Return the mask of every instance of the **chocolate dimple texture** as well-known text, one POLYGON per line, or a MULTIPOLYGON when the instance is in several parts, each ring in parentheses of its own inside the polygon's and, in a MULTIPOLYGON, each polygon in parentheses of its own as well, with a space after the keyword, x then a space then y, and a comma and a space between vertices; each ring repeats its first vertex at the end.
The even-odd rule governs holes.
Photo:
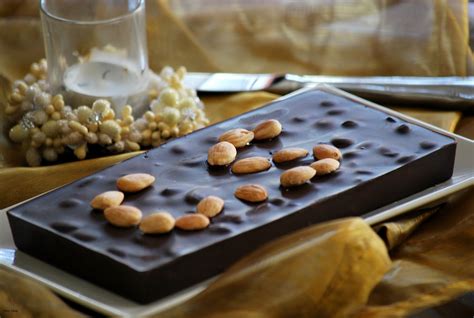
POLYGON ((396 162, 400 164, 404 164, 414 160, 417 157, 413 155, 406 155, 408 156, 404 156, 398 159, 396 162))
POLYGON ((101 179, 101 176, 99 175, 94 175, 85 178, 80 181, 78 181, 77 186, 79 188, 86 187, 101 179))
POLYGON ((330 128, 334 126, 334 124, 331 120, 327 119, 320 119, 322 120, 318 120, 315 124, 315 127, 320 128, 330 128))
POLYGON ((307 120, 303 117, 299 116, 296 116, 292 118, 292 121, 296 123, 301 123, 306 121, 307 120))
POLYGON ((428 141, 422 141, 420 144, 420 146, 421 148, 426 150, 435 148, 436 146, 436 144, 432 142, 428 141))
POLYGON ((320 101, 320 106, 323 107, 330 107, 334 106, 334 103, 330 101, 322 101, 321 103, 320 101))
POLYGON ((51 228, 62 233, 68 233, 78 229, 78 226, 75 225, 71 222, 65 221, 61 221, 63 222, 54 222, 50 224, 51 228))
POLYGON ((69 198, 59 202, 58 205, 61 208, 68 208, 80 205, 81 203, 81 201, 77 199, 73 198, 69 198))
POLYGON ((333 109, 328 111, 327 112, 326 114, 331 116, 335 116, 340 115, 346 112, 345 111, 344 109, 333 109))
POLYGON ((410 132, 410 128, 409 126, 405 124, 402 124, 396 128, 396 131, 401 134, 408 134, 410 132))
POLYGON ((164 189, 159 193, 162 195, 166 197, 172 196, 177 194, 181 192, 182 191, 178 188, 175 188, 169 187, 164 189))
POLYGON ((215 234, 230 234, 232 231, 232 229, 225 225, 221 224, 211 224, 208 229, 209 232, 215 234))
MULTIPOLYGON (((179 258, 296 213, 306 207, 317 204, 327 198, 356 188, 359 184, 378 178, 399 168, 406 163, 429 154, 453 142, 450 138, 432 132, 412 124, 408 127, 402 120, 389 117, 385 113, 371 109, 345 98, 320 91, 310 91, 202 130, 172 141, 148 152, 118 164, 31 201, 10 211, 13 215, 54 233, 134 269, 141 271, 158 267, 179 258), (217 142, 218 136, 229 129, 238 128, 253 129, 261 120, 277 118, 282 124, 284 133, 270 141, 254 142, 248 146, 238 150, 237 159, 254 156, 261 156, 271 159, 270 152, 289 147, 301 147, 311 152, 313 146, 320 143, 333 144, 341 149, 343 156, 340 169, 336 173, 324 176, 317 176, 308 183, 293 189, 280 188, 279 178, 282 171, 298 165, 308 165, 315 160, 310 156, 292 163, 272 166, 269 170, 257 174, 233 175, 228 168, 212 169, 206 163, 207 150, 210 145, 217 142), (141 192, 126 195, 123 203, 140 208, 144 217, 158 210, 166 210, 175 217, 194 211, 197 203, 207 195, 216 195, 225 200, 224 210, 213 219, 208 229, 191 232, 175 230, 165 235, 142 235, 138 228, 122 229, 109 225, 101 212, 92 210, 88 202, 103 191, 115 190, 115 179, 127 173, 148 173, 157 177, 154 185, 141 192), (233 196, 237 186, 255 182, 266 187, 270 199, 258 204, 242 202, 233 196)), ((330 213, 316 210, 313 213, 330 213)))
POLYGON ((350 129, 351 128, 356 128, 358 125, 355 121, 350 120, 343 122, 341 125, 342 127, 350 129))
POLYGON ((346 148, 351 146, 354 142, 352 139, 348 138, 335 138, 331 140, 331 142, 335 147, 340 148, 346 148))
POLYGON ((98 238, 95 234, 86 232, 85 231, 83 232, 80 231, 75 233, 72 236, 82 241, 89 242, 94 241, 98 238))
POLYGON ((387 157, 394 157, 398 156, 398 152, 394 151, 394 150, 387 147, 380 147, 379 150, 380 154, 387 157))

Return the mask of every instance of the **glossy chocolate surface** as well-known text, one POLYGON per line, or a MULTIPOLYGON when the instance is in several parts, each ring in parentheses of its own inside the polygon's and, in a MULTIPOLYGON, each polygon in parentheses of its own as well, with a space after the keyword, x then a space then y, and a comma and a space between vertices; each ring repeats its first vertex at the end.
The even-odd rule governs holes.
POLYGON ((455 145, 454 140, 344 98, 318 90, 314 90, 289 98, 172 141, 148 152, 108 168, 20 206, 8 213, 17 246, 27 252, 72 272, 141 302, 155 299, 216 274, 244 254, 275 237, 310 224, 342 216, 360 215, 449 178, 452 174, 455 145), (158 210, 165 210, 177 217, 187 213, 194 213, 198 201, 208 195, 218 195, 226 201, 223 212, 212 220, 211 225, 203 231, 187 232, 176 229, 166 235, 144 235, 136 228, 127 229, 117 228, 107 223, 102 212, 92 210, 89 205, 90 200, 99 193, 116 189, 115 182, 122 175, 143 171, 156 176, 154 186, 135 194, 126 194, 123 204, 139 207, 145 216, 158 210), (269 141, 256 142, 238 151, 237 159, 253 156, 271 157, 272 153, 285 147, 303 147, 311 153, 305 158, 284 164, 273 164, 269 170, 255 174, 233 175, 229 167, 217 168, 209 167, 206 161, 208 148, 217 142, 218 135, 232 128, 252 129, 260 122, 267 119, 277 119, 282 123, 283 131, 279 137, 269 141), (340 169, 331 175, 314 177, 309 184, 286 190, 280 187, 279 176, 287 168, 313 163, 312 147, 319 143, 331 143, 343 152, 340 169), (269 194, 269 200, 258 204, 246 203, 235 198, 233 194, 237 186, 253 182, 265 186, 269 194), (96 268, 97 275, 122 275, 125 288, 107 278, 97 278, 82 268, 96 268), (167 283, 153 290, 153 285, 144 287, 150 277, 167 283), (194 268, 195 273, 182 279, 175 278, 188 267, 194 268), (56 249, 54 253, 63 254, 63 258, 54 255, 49 249, 56 249), (130 287, 132 279, 142 283, 130 287), (86 265, 71 264, 79 261, 86 265))

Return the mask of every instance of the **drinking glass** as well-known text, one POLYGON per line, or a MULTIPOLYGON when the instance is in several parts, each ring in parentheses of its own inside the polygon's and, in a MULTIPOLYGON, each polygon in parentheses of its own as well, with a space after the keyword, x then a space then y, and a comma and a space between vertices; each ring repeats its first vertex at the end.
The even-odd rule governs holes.
POLYGON ((101 98, 109 100, 117 111, 127 103, 139 108, 145 102, 149 78, 146 36, 145 0, 41 0, 41 16, 48 67, 48 79, 52 93, 62 93, 67 103, 75 107, 85 104, 89 105, 95 100, 101 98))

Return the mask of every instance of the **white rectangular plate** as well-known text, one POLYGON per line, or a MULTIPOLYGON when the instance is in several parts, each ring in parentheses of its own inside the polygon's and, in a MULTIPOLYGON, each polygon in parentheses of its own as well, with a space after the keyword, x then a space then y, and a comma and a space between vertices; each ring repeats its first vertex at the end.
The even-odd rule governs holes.
MULTIPOLYGON (((205 289, 213 279, 206 281, 168 297, 146 305, 139 304, 117 295, 25 254, 17 250, 13 242, 12 236, 5 212, 13 207, 0 210, 0 266, 5 266, 18 273, 43 284, 62 296, 91 309, 107 315, 133 317, 155 314, 185 301, 205 289)), ((366 221, 372 225, 402 214, 409 211, 431 203, 440 201, 447 196, 462 189, 474 185, 474 141, 465 138, 448 132, 405 115, 372 103, 331 87, 318 85, 318 88, 333 93, 346 97, 405 120, 418 125, 454 138, 458 141, 457 147, 453 177, 449 180, 369 213, 363 216, 366 221)), ((282 99, 287 98, 306 91, 312 88, 306 88, 282 97, 282 99)))

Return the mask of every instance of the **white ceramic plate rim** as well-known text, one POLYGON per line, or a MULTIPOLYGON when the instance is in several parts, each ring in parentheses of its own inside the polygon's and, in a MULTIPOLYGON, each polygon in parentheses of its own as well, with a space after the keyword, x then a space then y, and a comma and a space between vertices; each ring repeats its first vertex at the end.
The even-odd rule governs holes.
MULTIPOLYGON (((0 265, 7 267, 18 273, 43 284, 62 296, 95 311, 108 315, 131 317, 155 314, 181 303, 197 294, 206 288, 216 277, 160 300, 146 305, 142 305, 121 297, 36 259, 16 250, 13 241, 5 212, 14 206, 0 210, 0 265), (20 258, 34 268, 21 267, 14 264, 15 258, 20 258)), ((458 143, 457 147, 455 167, 453 177, 447 181, 401 200, 368 213, 363 216, 367 223, 371 225, 382 222, 411 210, 442 199, 451 194, 468 187, 474 185, 474 160, 470 163, 468 158, 474 158, 474 142, 470 140, 387 108, 370 102, 340 90, 326 85, 314 85, 316 86, 302 89, 282 97, 279 100, 288 98, 315 88, 345 97, 382 111, 404 120, 456 139, 458 143)))

